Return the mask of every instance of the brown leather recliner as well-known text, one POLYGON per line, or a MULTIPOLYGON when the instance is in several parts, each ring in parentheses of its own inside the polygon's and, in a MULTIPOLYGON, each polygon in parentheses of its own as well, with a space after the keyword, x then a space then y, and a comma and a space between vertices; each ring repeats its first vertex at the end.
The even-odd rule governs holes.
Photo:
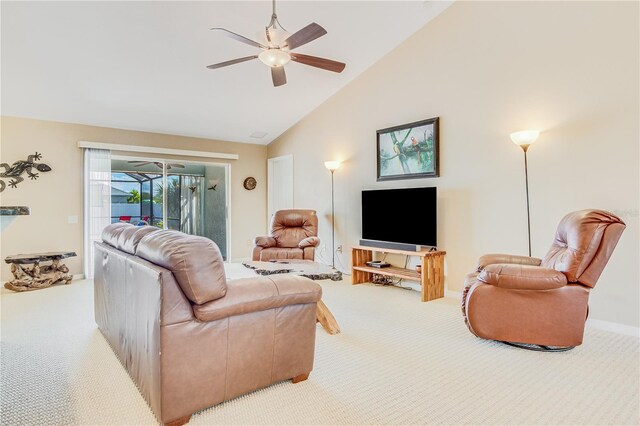
POLYGON ((280 381, 293 379, 294 383, 305 379, 313 368, 316 326, 316 307, 321 295, 321 287, 309 279, 292 275, 259 276, 227 280, 220 251, 211 240, 170 230, 160 230, 152 226, 138 227, 123 222, 106 226, 102 236, 103 242, 95 243, 94 288, 95 318, 98 327, 160 421, 175 426, 185 424, 192 413, 280 381))
POLYGON ((270 236, 255 237, 252 260, 257 261, 267 261, 279 259, 287 259, 314 260, 316 248, 321 240, 317 237, 318 229, 318 219, 315 210, 308 210, 295 209, 291 210, 279 210, 272 216, 270 236))
POLYGON ((500 341, 535 350, 563 350, 582 344, 585 323, 588 313, 588 299, 590 290, 595 286, 615 247, 625 227, 624 223, 611 213, 599 210, 583 210, 567 214, 561 221, 557 229, 554 242, 544 259, 522 256, 491 254, 483 256, 479 259, 477 271, 467 276, 462 299, 462 312, 469 330, 478 337, 500 341))

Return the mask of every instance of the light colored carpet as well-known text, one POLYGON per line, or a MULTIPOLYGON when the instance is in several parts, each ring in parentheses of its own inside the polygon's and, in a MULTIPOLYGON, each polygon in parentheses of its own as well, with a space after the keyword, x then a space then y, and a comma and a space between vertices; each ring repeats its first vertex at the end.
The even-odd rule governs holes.
MULTIPOLYGON (((640 339, 597 330, 588 330, 583 345, 569 352, 555 354, 535 353, 476 338, 466 330, 456 300, 443 299, 422 304, 416 291, 323 281, 324 300, 339 321, 343 333, 331 337, 318 327, 315 368, 308 380, 299 384, 280 383, 195 414, 189 424, 296 424, 639 424, 640 339)), ((23 294, 1 291, 1 408, 2 424, 58 425, 63 424, 156 424, 156 420, 93 322, 93 282, 87 280, 23 294)), ((231 275, 248 274, 232 266, 231 275)))

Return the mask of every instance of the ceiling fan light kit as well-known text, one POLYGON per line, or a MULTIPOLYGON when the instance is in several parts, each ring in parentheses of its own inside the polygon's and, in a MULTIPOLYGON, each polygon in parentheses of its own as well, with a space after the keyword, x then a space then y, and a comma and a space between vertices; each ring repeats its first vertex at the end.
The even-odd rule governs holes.
POLYGON ((263 63, 271 68, 272 80, 275 87, 286 85, 286 77, 284 66, 291 61, 338 73, 342 72, 346 65, 343 63, 313 56, 298 54, 291 51, 312 41, 326 34, 326 30, 316 23, 312 23, 291 35, 282 27, 278 20, 275 8, 275 0, 272 1, 273 11, 269 25, 264 29, 267 41, 266 45, 250 39, 223 28, 211 28, 211 30, 223 31, 227 36, 248 45, 262 49, 259 54, 235 59, 206 66, 210 69, 216 69, 252 60, 257 58, 263 63))
POLYGON ((271 49, 265 50, 258 55, 259 60, 263 62, 266 66, 274 67, 283 66, 291 60, 291 55, 287 52, 283 50, 273 48, 271 49))

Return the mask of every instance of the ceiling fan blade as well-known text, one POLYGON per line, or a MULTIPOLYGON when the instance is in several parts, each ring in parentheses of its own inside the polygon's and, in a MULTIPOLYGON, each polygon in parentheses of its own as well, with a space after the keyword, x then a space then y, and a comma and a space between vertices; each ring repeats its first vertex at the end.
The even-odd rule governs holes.
POLYGON ((236 40, 252 46, 260 48, 267 49, 267 47, 257 42, 238 34, 223 28, 213 27, 215 28, 211 28, 211 30, 219 30, 224 31, 227 36, 236 40))
POLYGON ((295 53, 291 53, 291 60, 297 62, 307 65, 338 73, 341 73, 344 69, 347 64, 335 61, 318 57, 306 55, 295 53))
POLYGON ((273 83, 274 87, 282 86, 282 85, 286 84, 286 74, 284 69, 284 65, 279 67, 271 67, 271 71, 273 83))
POLYGON ((152 163, 148 161, 132 160, 127 162, 136 166, 141 166, 146 165, 152 163))
POLYGON ((205 68, 211 69, 215 69, 224 67, 251 60, 258 58, 258 55, 252 55, 254 56, 249 56, 223 62, 215 64, 209 65, 205 68))
POLYGON ((169 165, 175 168, 185 168, 185 166, 181 164, 173 163, 169 164, 169 165))
POLYGON ((285 40, 285 45, 291 50, 301 46, 310 42, 328 33, 328 32, 322 27, 316 23, 312 23, 307 26, 293 34, 285 40))

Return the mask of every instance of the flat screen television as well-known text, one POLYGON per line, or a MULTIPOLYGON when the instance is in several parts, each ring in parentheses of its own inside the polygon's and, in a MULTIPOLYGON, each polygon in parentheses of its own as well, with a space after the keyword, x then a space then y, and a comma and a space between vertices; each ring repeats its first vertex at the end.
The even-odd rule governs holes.
POLYGON ((362 239, 369 240, 437 247, 437 204, 435 187, 422 187, 416 188, 373 190, 362 190, 362 239))

